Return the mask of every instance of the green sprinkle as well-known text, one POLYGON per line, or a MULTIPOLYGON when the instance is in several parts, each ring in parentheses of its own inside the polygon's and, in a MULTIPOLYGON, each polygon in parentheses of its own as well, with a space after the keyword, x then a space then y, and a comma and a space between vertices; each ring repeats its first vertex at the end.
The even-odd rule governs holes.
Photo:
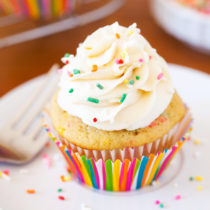
POLYGON ((195 178, 191 176, 190 178, 189 176, 189 181, 193 181, 194 179, 195 178))
POLYGON ((68 58, 70 55, 71 54, 67 53, 63 56, 66 57, 68 58))
POLYGON ((141 78, 138 76, 136 76, 136 80, 139 80, 141 78))
POLYGON ((57 192, 61 192, 62 190, 60 187, 57 191, 57 192))
POLYGON ((162 203, 160 203, 159 206, 160 208, 164 208, 164 204, 162 203))
POLYGON ((102 90, 104 88, 101 84, 97 83, 96 86, 100 89, 102 90))
POLYGON ((135 84, 134 83, 134 80, 130 80, 129 83, 131 85, 135 84))
POLYGON ((87 101, 94 103, 99 103, 99 99, 95 99, 95 98, 88 97, 87 101))
POLYGON ((73 69, 73 74, 75 75, 76 74, 80 74, 80 70, 76 69, 73 69))
POLYGON ((123 103, 127 95, 126 93, 123 93, 121 99, 120 98, 120 103, 123 103))
POLYGON ((72 87, 69 91, 69 93, 73 93, 74 89, 72 87))

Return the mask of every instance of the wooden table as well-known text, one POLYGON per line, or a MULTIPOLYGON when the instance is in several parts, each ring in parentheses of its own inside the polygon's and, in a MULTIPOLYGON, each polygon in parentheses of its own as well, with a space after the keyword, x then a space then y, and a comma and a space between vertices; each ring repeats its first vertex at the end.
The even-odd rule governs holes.
MULTIPOLYGON (((29 42, 27 42, 9 47, 0 49, 0 96, 1 96, 13 88, 22 83, 45 72, 50 68, 52 64, 60 62, 61 57, 67 52, 71 53, 75 53, 75 50, 80 42, 84 40, 86 36, 101 26, 113 23, 114 21, 118 21, 122 25, 128 26, 134 22, 136 22, 141 29, 142 33, 148 40, 154 48, 156 48, 159 54, 165 58, 168 62, 188 66, 206 72, 210 74, 210 55, 203 54, 192 49, 164 32, 156 23, 151 15, 149 8, 149 0, 128 0, 122 8, 112 15, 102 20, 71 30, 29 42)), ((7 33, 7 31, 0 31, 0 33, 7 33)))

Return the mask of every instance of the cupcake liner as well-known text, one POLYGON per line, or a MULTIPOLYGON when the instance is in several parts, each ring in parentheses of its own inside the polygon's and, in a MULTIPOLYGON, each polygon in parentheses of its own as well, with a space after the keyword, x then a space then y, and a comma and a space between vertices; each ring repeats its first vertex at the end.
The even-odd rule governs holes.
POLYGON ((144 186, 151 184, 153 181, 158 179, 173 157, 178 151, 186 140, 190 139, 190 127, 192 119, 189 110, 188 110, 184 118, 171 129, 170 132, 154 142, 137 147, 111 150, 91 150, 85 149, 70 143, 59 135, 53 127, 47 113, 44 113, 43 124, 49 136, 56 144, 62 153, 66 160, 75 178, 81 183, 89 186, 93 188, 109 191, 124 191, 137 190, 144 186))
POLYGON ((210 53, 210 14, 203 14, 191 8, 185 7, 180 4, 174 0, 167 1, 165 0, 153 0, 151 3, 152 12, 156 20, 161 27, 167 32, 178 39, 200 50, 205 52, 210 53))
POLYGON ((0 2, 0 8, 4 13, 9 14, 15 14, 19 16, 26 16, 26 17, 34 19, 45 18, 50 19, 48 18, 58 17, 64 15, 70 14, 83 4, 88 4, 88 2, 86 1, 74 0, 3 0, 1 1, 0 2))

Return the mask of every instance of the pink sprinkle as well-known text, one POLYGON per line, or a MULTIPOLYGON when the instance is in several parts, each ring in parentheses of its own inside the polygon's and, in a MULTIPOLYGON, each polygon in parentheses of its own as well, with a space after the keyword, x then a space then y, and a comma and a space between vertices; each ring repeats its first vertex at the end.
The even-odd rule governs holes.
POLYGON ((181 199, 181 195, 177 194, 179 195, 177 195, 173 198, 176 200, 180 200, 181 199))
POLYGON ((155 202, 156 205, 159 205, 160 203, 159 199, 158 201, 157 199, 155 202))
POLYGON ((9 173, 11 172, 7 169, 3 170, 3 173, 7 175, 11 174, 9 173))
POLYGON ((157 124, 154 120, 149 126, 151 128, 157 126, 157 124))
POLYGON ((121 59, 116 59, 116 64, 123 64, 125 62, 121 59))
POLYGON ((142 57, 141 59, 140 57, 139 62, 141 62, 142 64, 143 60, 142 57))
POLYGON ((50 157, 46 154, 43 154, 43 157, 46 161, 47 166, 49 169, 52 165, 52 162, 50 157))
POLYGON ((157 77, 158 80, 161 80, 164 75, 162 74, 164 73, 160 73, 157 77))
POLYGON ((152 59, 152 56, 150 54, 149 59, 152 59))
POLYGON ((162 115, 159 120, 160 120, 161 123, 163 123, 168 120, 166 117, 162 117, 162 115))

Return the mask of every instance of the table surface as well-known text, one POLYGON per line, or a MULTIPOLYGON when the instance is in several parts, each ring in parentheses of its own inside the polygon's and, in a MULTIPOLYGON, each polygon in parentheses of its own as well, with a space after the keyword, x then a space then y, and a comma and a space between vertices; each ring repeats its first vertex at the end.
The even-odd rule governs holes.
MULTIPOLYGON (((74 53, 79 43, 83 41, 87 35, 103 25, 111 24, 116 21, 123 25, 128 26, 134 22, 136 22, 142 33, 151 44, 155 48, 161 56, 165 58, 167 62, 174 63, 194 68, 207 73, 210 74, 210 55, 199 52, 193 49, 165 33, 155 22, 151 14, 149 5, 151 1, 147 0, 127 0, 124 6, 119 10, 110 16, 90 24, 43 38, 0 49, 0 97, 16 86, 30 79, 48 71, 52 64, 59 63, 62 56, 67 52, 74 53)), ((35 24, 29 21, 25 21, 22 25, 14 25, 12 29, 10 29, 8 33, 16 29, 14 27, 23 27, 25 25, 35 24)), ((0 36, 3 34, 7 34, 7 31, 0 28, 0 36)))

